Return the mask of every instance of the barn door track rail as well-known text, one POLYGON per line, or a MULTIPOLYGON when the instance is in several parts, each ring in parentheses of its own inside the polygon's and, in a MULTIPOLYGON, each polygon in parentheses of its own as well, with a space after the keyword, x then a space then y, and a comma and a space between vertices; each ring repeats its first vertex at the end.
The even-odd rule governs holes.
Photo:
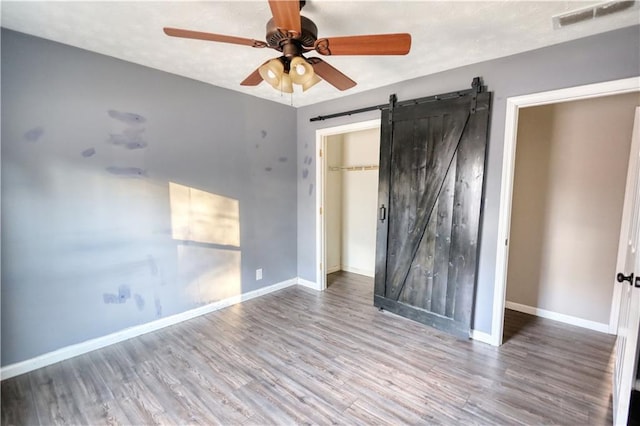
POLYGON ((388 103, 351 110, 338 113, 317 116, 310 119, 310 122, 320 121, 367 112, 377 110, 382 110, 386 109, 393 110, 394 106, 397 107, 420 104, 455 98, 472 94, 471 113, 475 113, 475 94, 484 92, 484 87, 482 83, 481 77, 474 77, 471 85, 471 89, 446 93, 407 101, 395 102, 396 97, 394 93, 390 98, 392 100, 388 103))

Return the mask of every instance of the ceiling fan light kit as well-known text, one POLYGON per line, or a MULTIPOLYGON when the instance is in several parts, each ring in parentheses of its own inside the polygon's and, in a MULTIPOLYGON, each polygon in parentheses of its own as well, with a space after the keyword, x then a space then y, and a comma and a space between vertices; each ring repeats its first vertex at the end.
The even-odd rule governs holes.
POLYGON ((289 74, 294 84, 302 85, 312 78, 314 74, 313 68, 303 57, 299 56, 293 58, 290 63, 290 69, 289 74))
POLYGON ((275 88, 283 93, 293 93, 293 86, 292 81, 288 73, 283 73, 280 80, 280 84, 277 88, 276 86, 275 88))
POLYGON ((279 85, 281 78, 284 73, 284 65, 279 58, 270 60, 258 68, 259 73, 263 80, 275 87, 279 85))
POLYGON ((302 84, 303 92, 305 92, 316 84, 322 81, 318 76, 314 74, 311 79, 307 80, 306 82, 302 84))
POLYGON ((275 89, 285 93, 293 93, 293 84, 302 86, 303 91, 307 90, 315 84, 322 80, 315 75, 312 65, 307 62, 302 56, 296 56, 290 62, 285 56, 269 60, 258 68, 258 72, 261 78, 275 89))
POLYGON ((357 83, 318 57, 305 58, 303 54, 314 51, 321 55, 405 55, 409 52, 411 44, 411 35, 406 33, 334 37, 317 39, 317 26, 309 19, 300 15, 300 10, 306 2, 297 0, 268 0, 273 17, 267 23, 266 43, 253 39, 165 27, 164 31, 168 36, 244 45, 256 48, 270 48, 281 52, 282 56, 267 61, 249 75, 240 85, 255 86, 265 81, 277 90, 286 93, 293 93, 293 84, 301 86, 304 92, 319 82, 323 80, 342 91, 354 87, 357 83))

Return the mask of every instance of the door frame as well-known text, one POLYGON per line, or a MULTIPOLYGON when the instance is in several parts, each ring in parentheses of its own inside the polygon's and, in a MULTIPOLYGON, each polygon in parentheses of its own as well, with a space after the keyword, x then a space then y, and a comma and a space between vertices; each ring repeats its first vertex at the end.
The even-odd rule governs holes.
MULTIPOLYGON (((515 156, 517 141, 518 117, 520 108, 545 105, 635 92, 640 92, 640 76, 623 79, 585 85, 507 98, 503 152, 502 178, 499 207, 497 248, 496 257, 495 282, 492 321, 491 344, 495 346, 502 346, 503 336, 503 327, 506 296, 508 257, 513 188, 515 168, 515 156)), ((618 318, 618 302, 621 290, 619 286, 615 286, 611 303, 612 304, 609 322, 609 334, 616 334, 618 318)), ((628 225, 628 217, 623 217, 623 227, 628 225)), ((628 196, 629 187, 625 191, 625 197, 628 196)), ((620 263, 620 253, 616 264, 620 263)))
POLYGON ((327 287, 326 278, 326 223, 324 211, 326 186, 326 177, 328 165, 326 164, 327 142, 327 137, 335 135, 349 133, 377 128, 381 127, 381 118, 358 122, 338 126, 316 129, 316 147, 315 151, 316 159, 316 173, 315 177, 316 185, 316 278, 316 288, 321 291, 325 291, 327 287))

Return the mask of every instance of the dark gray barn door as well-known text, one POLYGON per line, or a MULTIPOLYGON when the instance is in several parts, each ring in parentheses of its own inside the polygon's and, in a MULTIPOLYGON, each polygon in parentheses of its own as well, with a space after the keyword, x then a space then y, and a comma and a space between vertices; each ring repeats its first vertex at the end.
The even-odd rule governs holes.
POLYGON ((477 268, 477 253, 482 199, 485 153, 490 105, 490 93, 467 91, 448 99, 414 104, 406 103, 382 112, 379 191, 380 216, 378 222, 374 305, 446 331, 460 337, 469 338, 477 268))

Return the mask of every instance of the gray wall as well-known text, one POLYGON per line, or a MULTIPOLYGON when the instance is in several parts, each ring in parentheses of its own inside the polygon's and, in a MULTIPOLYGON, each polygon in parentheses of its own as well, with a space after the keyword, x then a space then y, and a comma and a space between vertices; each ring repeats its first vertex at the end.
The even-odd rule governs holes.
MULTIPOLYGON (((46 352, 200 306, 233 293, 245 292, 296 277, 296 112, 292 108, 19 33, 2 30, 2 241, 2 365, 18 362, 46 352), (240 247, 173 239, 169 181, 237 201, 239 208, 240 247), (264 280, 255 281, 255 269, 263 268, 264 280), (222 288, 237 279, 237 288, 222 288)), ((220 225, 238 221, 233 212, 216 212, 220 225)), ((217 222, 204 225, 214 229, 217 222)))
POLYGON ((390 94, 396 93, 400 101, 468 88, 473 77, 482 75, 485 85, 494 93, 485 182, 485 207, 482 225, 478 277, 473 328, 489 334, 491 330, 497 237, 499 198, 501 182, 506 98, 514 96, 640 75, 640 62, 638 44, 640 37, 640 27, 636 26, 500 59, 467 66, 423 77, 359 94, 298 109, 297 131, 298 145, 298 276, 315 282, 315 184, 314 164, 308 165, 303 161, 309 156, 314 157, 315 133, 317 129, 379 118, 379 112, 366 113, 320 122, 308 122, 311 117, 349 110, 387 102, 390 94), (309 167, 311 172, 303 173, 309 167))
POLYGON ((1 304, 2 366, 56 349, 200 306, 218 298, 216 284, 238 274, 242 293, 297 276, 315 281, 315 164, 304 160, 314 156, 315 129, 378 118, 375 112, 310 124, 309 117, 386 102, 392 92, 403 100, 466 88, 473 77, 480 74, 494 95, 486 181, 486 195, 474 329, 490 332, 506 97, 640 75, 638 48, 639 27, 633 27, 523 54, 444 72, 297 110, 284 106, 15 32, 2 30, 2 211, 2 299, 1 304), (240 246, 236 247, 173 239, 169 181, 239 202, 240 246), (256 268, 263 268, 264 280, 255 282, 256 268), (185 247, 193 250, 193 259, 184 259, 185 247), (241 258, 239 272, 229 259, 241 258))

